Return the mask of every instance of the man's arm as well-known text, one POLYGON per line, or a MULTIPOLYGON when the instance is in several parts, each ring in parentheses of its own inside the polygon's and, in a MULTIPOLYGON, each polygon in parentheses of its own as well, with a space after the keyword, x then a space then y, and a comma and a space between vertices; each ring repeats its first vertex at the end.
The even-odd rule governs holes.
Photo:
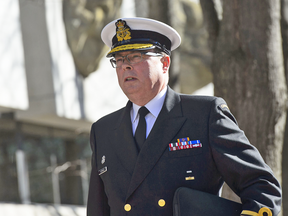
POLYGON ((92 167, 90 179, 89 192, 88 197, 87 212, 87 216, 109 216, 110 214, 110 209, 108 205, 108 200, 104 190, 104 187, 103 182, 98 174, 98 171, 96 163, 96 144, 95 133, 94 124, 91 129, 90 138, 90 143, 93 154, 92 155, 91 163, 92 167))
POLYGON ((240 130, 235 119, 229 110, 224 100, 218 98, 214 100, 215 104, 211 108, 209 127, 209 133, 210 143, 212 150, 213 158, 224 180, 230 187, 241 199, 243 206, 242 215, 261 215, 260 213, 267 211, 269 216, 270 209, 273 216, 278 214, 281 208, 281 188, 272 171, 264 161, 256 148, 250 144, 247 138, 242 130, 240 130))

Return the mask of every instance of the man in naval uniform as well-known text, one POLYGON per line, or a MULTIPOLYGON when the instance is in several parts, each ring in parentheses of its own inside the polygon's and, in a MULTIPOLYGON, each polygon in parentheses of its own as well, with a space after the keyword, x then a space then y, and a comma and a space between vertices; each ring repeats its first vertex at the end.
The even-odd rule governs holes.
MULTIPOLYGON (((257 150, 250 144, 243 131, 240 130, 235 119, 223 99, 215 97, 182 95, 175 92, 168 86, 168 74, 171 61, 170 57, 171 51, 177 48, 181 41, 179 34, 171 27, 155 20, 140 18, 123 18, 111 22, 102 30, 101 37, 105 44, 112 48, 107 55, 110 59, 112 66, 116 69, 119 85, 129 100, 125 107, 102 118, 93 124, 91 130, 92 165, 87 212, 88 216, 118 216, 127 215, 140 216, 144 215, 163 216, 173 216, 172 206, 174 194, 177 188, 184 187, 218 195, 224 180, 241 199, 242 204, 241 215, 271 215, 276 215, 280 212, 281 200, 281 189, 271 170, 265 163, 257 150)), ((201 201, 206 209, 205 202, 201 201)))

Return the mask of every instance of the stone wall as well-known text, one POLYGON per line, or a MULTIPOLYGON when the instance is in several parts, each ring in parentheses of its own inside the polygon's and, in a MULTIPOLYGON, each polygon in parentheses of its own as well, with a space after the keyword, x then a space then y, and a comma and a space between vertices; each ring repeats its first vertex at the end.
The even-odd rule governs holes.
POLYGON ((81 206, 75 206, 63 205, 57 206, 45 204, 16 204, 0 203, 0 215, 3 216, 20 216, 18 215, 25 216, 86 216, 86 208, 81 206))

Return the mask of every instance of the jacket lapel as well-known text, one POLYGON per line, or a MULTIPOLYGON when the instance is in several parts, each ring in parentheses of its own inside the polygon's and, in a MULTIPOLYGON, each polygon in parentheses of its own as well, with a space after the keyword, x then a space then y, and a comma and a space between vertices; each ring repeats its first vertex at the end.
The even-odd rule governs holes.
POLYGON ((167 147, 169 143, 181 128, 186 120, 186 118, 182 116, 182 111, 180 101, 180 96, 168 87, 166 98, 162 109, 153 127, 138 156, 137 160, 133 174, 127 194, 126 199, 132 194, 145 178, 153 168, 167 147))
POLYGON ((115 124, 115 128, 113 132, 114 134, 115 135, 110 137, 116 140, 112 140, 113 143, 118 142, 115 146, 116 153, 120 162, 124 167, 130 174, 132 176, 137 158, 138 152, 133 136, 132 129, 132 125, 131 121, 130 112, 132 104, 129 100, 121 115, 118 122, 115 124))

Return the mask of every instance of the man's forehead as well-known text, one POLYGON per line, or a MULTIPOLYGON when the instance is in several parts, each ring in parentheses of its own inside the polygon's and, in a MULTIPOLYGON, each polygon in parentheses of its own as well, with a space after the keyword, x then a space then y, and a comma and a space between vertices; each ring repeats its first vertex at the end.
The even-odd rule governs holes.
POLYGON ((152 49, 150 50, 134 50, 119 52, 115 53, 115 57, 120 56, 125 56, 132 53, 147 52, 151 52, 154 50, 152 49))
POLYGON ((139 52, 139 50, 135 50, 133 51, 127 51, 119 52, 115 53, 115 57, 118 56, 123 56, 127 55, 131 53, 139 52))

